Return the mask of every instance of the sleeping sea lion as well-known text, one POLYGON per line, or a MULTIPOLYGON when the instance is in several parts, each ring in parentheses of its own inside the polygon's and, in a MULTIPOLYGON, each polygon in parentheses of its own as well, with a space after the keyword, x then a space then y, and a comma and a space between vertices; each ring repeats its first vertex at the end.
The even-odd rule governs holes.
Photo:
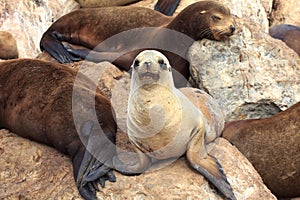
MULTIPOLYGON (((212 156, 207 153, 205 143, 214 140, 221 132, 224 121, 216 115, 212 114, 208 114, 217 103, 209 103, 213 98, 203 97, 209 102, 204 102, 202 109, 189 100, 182 92, 174 87, 173 79, 171 71, 171 67, 166 57, 160 52, 153 50, 145 50, 139 54, 134 61, 132 67, 132 74, 128 104, 127 128, 129 140, 133 143, 139 161, 135 165, 130 165, 123 163, 115 156, 113 162, 116 169, 125 174, 134 174, 141 173, 147 170, 153 163, 170 159, 176 159, 185 154, 191 167, 208 179, 225 197, 234 200, 236 199, 219 162, 212 156)), ((187 90, 186 94, 191 94, 187 90)), ((203 91, 198 94, 203 94, 203 91)))
POLYGON ((134 59, 138 53, 145 49, 156 49, 162 51, 167 57, 170 62, 172 67, 187 79, 189 78, 190 74, 186 55, 189 48, 195 40, 199 40, 205 38, 215 40, 222 40, 227 38, 232 35, 235 30, 233 19, 228 8, 217 2, 211 1, 200 1, 187 7, 175 17, 169 17, 151 9, 142 7, 114 7, 100 8, 80 9, 63 16, 54 23, 44 34, 40 42, 40 46, 41 50, 45 50, 60 62, 63 63, 77 61, 82 58, 98 62, 103 61, 109 61, 118 66, 120 69, 128 71, 134 59), (61 42, 67 42, 70 44, 79 45, 86 48, 77 50, 70 47, 65 48, 61 42), (122 35, 111 41, 107 42, 111 36, 122 35), (164 43, 167 46, 162 50, 156 48, 164 43), (187 39, 177 38, 180 34, 185 35, 187 39), (139 29, 134 33, 129 31, 139 29), (170 34, 171 30, 176 33, 170 34), (96 48, 91 52, 90 50, 96 48))
POLYGON ((271 192, 279 198, 285 198, 300 197, 300 136, 300 101, 286 110, 278 113, 272 117, 260 119, 253 119, 234 121, 227 123, 222 134, 228 140, 239 149, 253 165, 262 178, 267 187, 271 190, 271 192))
POLYGON ((0 127, 5 128, 21 136, 53 147, 63 153, 69 155, 72 160, 74 176, 79 192, 85 199, 97 199, 96 194, 99 182, 103 188, 106 180, 113 182, 116 180, 112 170, 112 158, 115 154, 115 144, 116 125, 114 120, 110 102, 98 89, 95 93, 91 92, 91 88, 96 88, 95 84, 82 74, 60 64, 30 59, 15 60, 5 61, 0 63, 0 127))

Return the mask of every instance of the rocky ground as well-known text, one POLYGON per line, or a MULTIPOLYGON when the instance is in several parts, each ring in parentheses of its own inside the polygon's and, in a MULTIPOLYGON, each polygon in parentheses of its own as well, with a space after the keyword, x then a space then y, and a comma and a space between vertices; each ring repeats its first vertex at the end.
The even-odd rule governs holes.
MULTIPOLYGON (((204 89, 218 101, 223 110, 227 120, 266 117, 286 109, 300 100, 300 57, 282 42, 271 38, 268 34, 268 27, 273 24, 288 23, 300 26, 300 2, 296 0, 223 0, 222 2, 229 7, 236 20, 237 34, 223 42, 204 40, 195 42, 190 49, 189 56, 191 63, 192 77, 190 81, 193 86, 204 89)), ((73 179, 71 162, 68 158, 53 149, 19 137, 5 130, 0 130, 0 199, 80 199, 73 179)), ((202 176, 189 169, 184 158, 165 168, 134 177, 123 176, 117 173, 117 183, 107 183, 106 187, 97 195, 101 199, 222 199, 202 176)), ((13 1, 1 0, 0 5, 1 14, 0 23, 0 30, 9 31, 16 39, 19 51, 19 57, 50 59, 46 54, 40 54, 39 45, 39 40, 50 24, 62 15, 80 7, 74 0, 42 0, 38 1, 30 0, 13 1)), ((211 153, 219 159, 238 199, 276 199, 264 185, 260 177, 250 163, 237 149, 222 138, 210 145, 211 153)), ((99 79, 99 85, 111 100, 117 113, 117 117, 120 129, 118 136, 118 144, 124 148, 131 149, 125 134, 126 102, 129 86, 129 75, 108 63, 101 63, 97 64, 82 62, 70 66, 84 71, 95 80, 99 79), (93 67, 99 69, 99 64, 102 70, 101 77, 93 77, 93 67)), ((144 0, 134 5, 152 7, 157 0, 144 0)), ((182 0, 177 12, 196 0, 182 0)))

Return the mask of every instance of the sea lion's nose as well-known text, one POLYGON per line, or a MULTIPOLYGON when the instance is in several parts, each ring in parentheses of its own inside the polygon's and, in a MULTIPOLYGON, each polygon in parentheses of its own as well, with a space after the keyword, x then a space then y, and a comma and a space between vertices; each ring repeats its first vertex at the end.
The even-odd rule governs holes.
POLYGON ((230 25, 231 34, 232 33, 235 31, 235 27, 232 25, 230 25))
POLYGON ((147 70, 149 70, 152 64, 152 62, 151 61, 148 61, 144 62, 144 64, 147 70))

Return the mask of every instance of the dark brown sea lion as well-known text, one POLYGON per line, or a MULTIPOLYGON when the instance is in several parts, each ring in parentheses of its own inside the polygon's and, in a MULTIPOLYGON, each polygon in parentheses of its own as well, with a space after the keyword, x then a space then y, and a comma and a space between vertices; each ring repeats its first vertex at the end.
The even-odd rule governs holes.
POLYGON ((286 43, 286 45, 292 49, 300 56, 300 27, 292 25, 286 24, 282 24, 278 25, 270 26, 269 31, 270 36, 274 38, 279 39, 286 43))
POLYGON ((13 59, 18 58, 18 51, 17 44, 15 39, 12 35, 12 34, 6 31, 0 31, 0 59, 13 59))
POLYGON ((300 197, 300 114, 300 102, 299 102, 288 109, 269 118, 259 119, 253 119, 229 122, 225 127, 223 133, 223 137, 227 139, 241 151, 250 161, 261 176, 264 182, 274 195, 280 198, 300 197))
POLYGON ((233 19, 228 8, 217 2, 211 1, 200 1, 189 6, 179 13, 175 18, 166 16, 154 10, 142 7, 115 7, 101 8, 79 9, 64 16, 57 20, 44 34, 41 40, 40 45, 41 50, 45 50, 60 62, 64 63, 76 61, 81 57, 98 62, 103 61, 111 61, 121 69, 128 71, 134 59, 139 52, 145 49, 154 49, 162 43, 166 45, 165 49, 161 50, 168 58, 173 68, 188 79, 190 74, 187 59, 185 58, 189 47, 194 41, 204 38, 216 40, 222 40, 232 35, 235 29, 233 19), (138 29, 137 33, 116 39, 112 42, 102 42, 113 36, 126 34, 126 31, 138 29), (70 48, 66 49, 61 42, 66 42, 76 45, 80 45, 88 49, 75 50, 70 48), (178 39, 176 34, 168 34, 171 31, 184 35, 190 39, 178 39), (89 52, 96 47, 95 51, 89 52), (149 32, 150 26, 152 28, 149 32))
POLYGON ((5 128, 23 137, 42 143, 49 145, 70 156, 72 160, 74 175, 79 192, 85 199, 96 199, 96 191, 99 190, 97 184, 100 183, 103 187, 106 180, 115 182, 115 177, 111 168, 111 164, 112 158, 115 154, 115 141, 116 125, 113 116, 110 101, 97 89, 95 93, 91 92, 96 88, 95 84, 82 74, 75 71, 60 64, 30 59, 21 59, 17 60, 5 61, 0 63, 0 127, 5 128))
POLYGON ((193 102, 178 89, 174 87, 171 67, 166 57, 160 52, 153 50, 146 50, 137 55, 132 67, 132 74, 128 104, 127 126, 129 139, 134 146, 139 161, 134 165, 130 165, 120 162, 117 157, 114 160, 114 165, 117 169, 126 174, 132 174, 144 172, 154 163, 158 163, 170 159, 176 159, 185 154, 191 167, 204 176, 227 198, 232 200, 236 200, 231 187, 218 161, 212 156, 207 153, 205 143, 214 140, 221 132, 225 118, 220 117, 219 109, 213 99, 208 97, 198 90, 198 95, 203 95, 203 98, 197 98, 197 91, 186 88, 186 93, 190 96, 193 92, 195 101, 193 102), (200 99, 204 100, 201 107, 195 102, 200 99))

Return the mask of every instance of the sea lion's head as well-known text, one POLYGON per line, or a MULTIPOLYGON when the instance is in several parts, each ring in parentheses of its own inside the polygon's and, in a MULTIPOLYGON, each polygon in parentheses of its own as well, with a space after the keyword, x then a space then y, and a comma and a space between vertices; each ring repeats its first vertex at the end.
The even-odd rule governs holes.
POLYGON ((215 40, 222 40, 227 38, 234 34, 235 28, 234 24, 235 24, 234 20, 231 14, 230 9, 218 2, 214 1, 199 1, 189 6, 182 11, 174 20, 176 22, 180 24, 176 24, 181 27, 181 29, 186 31, 184 33, 192 37, 193 39, 198 40, 205 38, 215 40))
POLYGON ((144 50, 136 56, 131 67, 132 69, 132 81, 140 86, 144 85, 157 84, 170 85, 171 87, 173 83, 172 70, 168 60, 163 54, 155 50, 144 50))

